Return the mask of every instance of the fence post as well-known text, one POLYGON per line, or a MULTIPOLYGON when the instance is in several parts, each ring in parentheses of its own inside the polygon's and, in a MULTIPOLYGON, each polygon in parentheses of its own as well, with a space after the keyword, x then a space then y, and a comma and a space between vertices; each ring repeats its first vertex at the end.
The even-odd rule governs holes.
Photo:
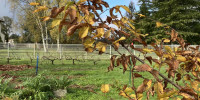
POLYGON ((36 47, 36 43, 34 43, 34 60, 36 55, 35 54, 36 47))
POLYGON ((110 44, 110 59, 112 55, 112 48, 110 44))
POLYGON ((7 53, 8 51, 7 63, 9 64, 10 57, 9 59, 10 55, 9 52, 10 46, 10 42, 6 42, 8 43, 7 47, 8 45, 7 50, 8 48, 7 53))
POLYGON ((57 44, 61 46, 59 46, 60 52, 60 59, 62 59, 62 46, 59 44, 57 44))
POLYGON ((38 68, 39 58, 39 54, 37 54, 37 58, 36 69, 36 75, 38 75, 38 68))
POLYGON ((10 47, 10 43, 8 41, 8 59, 10 55, 9 52, 10 47))

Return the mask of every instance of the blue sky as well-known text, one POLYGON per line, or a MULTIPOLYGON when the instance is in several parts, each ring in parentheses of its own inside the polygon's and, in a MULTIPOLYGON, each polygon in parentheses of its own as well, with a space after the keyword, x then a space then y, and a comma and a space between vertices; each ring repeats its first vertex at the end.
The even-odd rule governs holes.
MULTIPOLYGON (((14 13, 10 12, 9 5, 7 2, 7 0, 0 0, 0 18, 4 16, 8 16, 12 18, 13 18, 13 14, 14 13)), ((131 1, 133 1, 135 3, 137 11, 139 9, 137 5, 136 5, 138 0, 104 0, 107 2, 108 2, 108 3, 110 6, 111 7, 118 5, 124 5, 128 6, 130 2, 131 1)), ((104 13, 106 14, 109 12, 104 13)))
POLYGON ((5 2, 8 0, 0 0, 0 18, 4 16, 7 16, 12 17, 13 14, 9 11, 9 7, 8 3, 5 2))

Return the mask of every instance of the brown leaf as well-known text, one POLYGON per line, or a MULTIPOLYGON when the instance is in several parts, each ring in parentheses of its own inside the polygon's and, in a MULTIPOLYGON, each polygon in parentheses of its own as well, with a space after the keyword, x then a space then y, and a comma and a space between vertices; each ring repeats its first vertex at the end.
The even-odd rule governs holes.
POLYGON ((70 20, 73 21, 76 17, 76 10, 72 8, 70 8, 69 12, 70 20))
POLYGON ((179 38, 178 36, 177 40, 180 45, 181 45, 181 46, 183 50, 186 44, 183 38, 179 38))
POLYGON ((115 65, 115 60, 117 56, 115 55, 113 55, 110 60, 110 66, 108 67, 108 71, 112 70, 112 72, 115 65))
POLYGON ((180 94, 184 97, 187 98, 188 96, 188 99, 193 100, 198 100, 198 95, 197 94, 193 89, 189 88, 185 87, 187 88, 183 88, 180 90, 180 94), (183 94, 184 94, 184 95, 183 96, 183 94))
POLYGON ((113 43, 115 51, 116 50, 118 50, 119 46, 119 42, 115 43, 113 43))
POLYGON ((164 80, 164 85, 163 89, 165 90, 168 84, 168 81, 166 80, 164 80))
POLYGON ((71 25, 73 26, 68 25, 70 26, 68 30, 66 34, 69 36, 71 36, 73 34, 75 33, 73 32, 77 31, 75 30, 81 28, 81 27, 89 25, 86 23, 80 23, 76 25, 71 25))
POLYGON ((176 81, 180 81, 181 79, 181 74, 179 73, 177 74, 176 75, 177 78, 176 81))
POLYGON ((108 3, 104 1, 101 1, 101 5, 102 3, 107 9, 109 7, 108 3))
POLYGON ((114 7, 110 9, 110 14, 111 18, 116 19, 118 17, 114 15, 113 14, 113 10, 116 8, 114 7))
POLYGON ((151 71, 153 69, 147 64, 141 64, 143 65, 135 66, 134 69, 140 72, 141 71, 151 71))
POLYGON ((134 77, 137 78, 141 77, 143 76, 137 73, 134 73, 134 77))
POLYGON ((171 39, 173 42, 176 41, 177 37, 178 37, 178 33, 173 29, 171 31, 171 39))
POLYGON ((150 56, 146 57, 146 58, 152 66, 152 58, 153 57, 150 56))
POLYGON ((90 53, 94 51, 94 49, 90 47, 89 48, 85 48, 85 52, 86 51, 90 53))
POLYGON ((152 61, 160 65, 162 63, 157 59, 152 59, 152 61))
POLYGON ((134 56, 131 56, 131 58, 133 66, 137 65, 136 64, 136 60, 134 56))
POLYGON ((138 87, 136 91, 138 93, 142 93, 147 90, 150 89, 152 81, 153 80, 145 79, 144 79, 143 83, 139 86, 138 87))
POLYGON ((123 73, 125 73, 126 69, 127 71, 128 63, 125 55, 124 53, 121 57, 122 60, 121 63, 123 67, 123 73))
POLYGON ((64 9, 64 6, 60 8, 54 7, 52 8, 50 17, 52 18, 56 18, 60 12, 61 13, 64 9))
POLYGON ((117 66, 119 66, 122 60, 123 59, 119 58, 117 60, 117 66))
POLYGON ((112 18, 108 16, 107 17, 106 21, 110 24, 111 24, 112 18))

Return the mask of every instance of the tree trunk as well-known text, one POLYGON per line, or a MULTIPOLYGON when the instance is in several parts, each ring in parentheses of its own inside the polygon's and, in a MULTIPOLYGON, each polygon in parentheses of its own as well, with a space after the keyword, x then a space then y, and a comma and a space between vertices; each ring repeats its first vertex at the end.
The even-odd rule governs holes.
POLYGON ((42 40, 43 44, 44 52, 48 52, 47 51, 44 38, 44 33, 41 31, 42 40))
POLYGON ((60 50, 59 38, 57 38, 57 52, 61 51, 60 50))
POLYGON ((45 21, 45 27, 46 39, 46 49, 48 49, 48 38, 47 25, 45 21))

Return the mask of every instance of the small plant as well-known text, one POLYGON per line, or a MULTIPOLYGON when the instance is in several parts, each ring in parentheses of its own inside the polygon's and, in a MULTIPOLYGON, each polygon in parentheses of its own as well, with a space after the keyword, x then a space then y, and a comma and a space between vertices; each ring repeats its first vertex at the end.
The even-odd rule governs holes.
POLYGON ((16 92, 18 93, 16 93, 19 97, 19 99, 28 99, 33 100, 31 99, 40 100, 47 100, 51 99, 55 97, 53 93, 53 91, 57 90, 58 89, 66 89, 67 87, 70 83, 70 81, 66 78, 62 77, 58 78, 51 76, 53 77, 46 77, 40 74, 39 75, 33 78, 27 78, 25 82, 23 82, 22 86, 25 88, 16 92))
POLYGON ((11 96, 10 95, 16 91, 14 88, 14 86, 10 84, 10 82, 12 79, 13 78, 4 79, 6 78, 2 77, 0 79, 0 99, 7 97, 11 96))

